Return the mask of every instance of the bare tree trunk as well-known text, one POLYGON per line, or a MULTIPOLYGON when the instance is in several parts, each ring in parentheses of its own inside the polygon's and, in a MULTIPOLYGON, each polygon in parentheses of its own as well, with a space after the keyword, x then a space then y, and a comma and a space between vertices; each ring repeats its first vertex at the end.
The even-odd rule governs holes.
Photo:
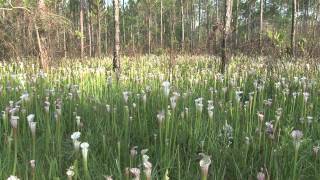
POLYGON ((181 40, 181 48, 183 53, 184 51, 184 46, 185 36, 184 32, 185 34, 184 30, 185 32, 184 25, 184 9, 183 2, 184 4, 183 0, 181 0, 181 25, 182 33, 181 37, 182 35, 181 40))
MULTIPOLYGON (((219 0, 216 0, 216 24, 220 24, 220 22, 219 15, 220 17, 219 10, 219 0)), ((218 50, 219 40, 218 33, 216 33, 215 36, 215 44, 218 50)), ((219 32, 218 30, 217 32, 219 32)))
POLYGON ((259 39, 260 53, 262 53, 262 49, 263 47, 262 42, 263 44, 262 40, 263 41, 262 37, 263 33, 263 12, 264 8, 263 10, 264 4, 263 5, 264 1, 265 0, 260 0, 260 28, 259 39))
POLYGON ((87 14, 88 21, 87 24, 88 33, 89 47, 89 57, 92 57, 92 39, 91 24, 91 20, 89 16, 90 12, 89 7, 87 12, 88 16, 87 14))
POLYGON ((318 22, 315 24, 317 24, 317 28, 316 26, 318 33, 320 30, 320 23, 317 21, 320 20, 320 0, 318 0, 318 5, 317 16, 316 20, 317 19, 316 21, 318 22))
POLYGON ((221 67, 220 69, 221 73, 224 73, 226 68, 226 66, 229 60, 227 49, 227 42, 229 34, 231 21, 232 15, 232 5, 233 1, 231 0, 225 0, 225 8, 224 25, 224 29, 222 42, 221 63, 221 67))
POLYGON ((209 19, 210 14, 209 9, 209 0, 206 0, 206 6, 205 4, 206 8, 206 38, 207 36, 206 41, 206 43, 207 53, 210 54, 210 48, 209 43, 210 45, 209 40, 210 39, 208 39, 210 35, 209 27, 210 23, 209 21, 210 17, 209 19))
MULTIPOLYGON (((136 35, 137 39, 136 38, 136 43, 137 47, 136 45, 137 49, 136 47, 135 50, 136 48, 139 53, 139 47, 140 41, 139 36, 140 38, 140 30, 139 29, 136 31, 136 35)), ((140 25, 139 20, 137 23, 137 27, 141 26, 140 25)), ((135 37, 134 35, 133 37, 135 37)))
POLYGON ((119 0, 113 0, 114 22, 114 27, 115 31, 114 38, 114 51, 113 64, 113 68, 114 72, 116 72, 119 76, 120 74, 120 69, 121 71, 120 62, 120 58, 119 54, 120 48, 120 35, 119 18, 119 0))
POLYGON ((176 18, 175 5, 176 7, 176 0, 173 0, 172 3, 170 16, 171 20, 171 32, 170 37, 171 45, 170 50, 169 67, 170 74, 169 75, 169 80, 171 80, 173 75, 173 69, 175 46, 175 41, 176 39, 175 34, 176 18))
POLYGON ((125 47, 126 43, 126 38, 125 23, 125 14, 124 16, 125 8, 125 0, 123 0, 122 3, 122 11, 123 11, 121 15, 122 17, 122 29, 123 33, 122 31, 123 37, 123 44, 125 47))
POLYGON ((313 31, 312 35, 312 39, 315 40, 316 36, 316 32, 317 28, 316 29, 317 25, 316 27, 317 23, 317 19, 319 10, 319 7, 320 3, 319 5, 320 0, 317 1, 319 2, 314 1, 314 7, 315 5, 313 12, 312 29, 313 27, 312 31, 313 31))
POLYGON ((239 8, 240 0, 237 0, 236 9, 236 13, 235 22, 236 20, 235 25, 236 23, 235 30, 235 43, 237 49, 238 43, 239 29, 238 30, 239 26, 239 8))
POLYGON ((47 71, 49 67, 49 63, 48 65, 50 58, 48 52, 48 44, 46 39, 47 33, 44 27, 45 25, 45 23, 42 18, 46 16, 47 10, 44 0, 39 0, 38 3, 39 16, 38 17, 40 21, 40 26, 41 32, 39 32, 39 29, 37 25, 35 24, 36 33, 37 35, 37 39, 40 57, 40 64, 41 68, 47 71))
MULTIPOLYGON (((187 27, 189 22, 190 24, 189 18, 190 20, 190 15, 189 8, 190 4, 189 6, 189 1, 186 2, 185 14, 185 18, 184 23, 185 21, 185 27, 187 24, 187 27)), ((185 31, 185 37, 187 35, 188 37, 188 33, 190 36, 190 31, 188 32, 186 32, 186 30, 188 31, 188 27, 185 31)), ((190 44, 187 44, 188 48, 189 51, 190 48, 190 44)), ((184 43, 184 47, 187 47, 186 46, 185 41, 184 43)), ((190 38, 187 39, 190 41, 190 38)), ((183 48, 185 49, 187 48, 183 48)))
POLYGON ((149 14, 148 21, 148 54, 152 53, 151 52, 151 18, 149 14))
POLYGON ((131 23, 131 34, 132 48, 134 54, 135 52, 135 39, 134 38, 133 27, 131 23))
POLYGON ((40 65, 43 69, 46 63, 45 62, 45 58, 44 53, 42 47, 41 38, 39 32, 38 28, 39 29, 35 24, 35 27, 37 39, 38 46, 40 59, 40 65))
POLYGON ((176 1, 174 0, 173 0, 172 15, 172 22, 171 26, 172 24, 171 31, 171 36, 172 34, 171 39, 171 54, 175 49, 175 41, 176 39, 175 34, 176 18, 175 5, 176 1))
POLYGON ((83 9, 84 9, 83 4, 83 0, 80 0, 80 34, 81 32, 80 37, 80 49, 81 53, 80 51, 81 58, 84 58, 84 37, 83 22, 83 12, 84 14, 83 9))
POLYGON ((291 22, 292 20, 291 25, 291 54, 294 58, 295 56, 295 33, 296 35, 295 31, 296 17, 296 0, 292 0, 292 17, 291 22))
POLYGON ((148 2, 148 54, 152 53, 151 52, 151 5, 149 0, 148 2))
POLYGON ((160 0, 160 27, 161 25, 160 30, 160 43, 162 49, 163 47, 163 0, 160 0))
POLYGON ((67 56, 67 51, 66 38, 66 31, 64 27, 63 40, 63 42, 64 54, 65 59, 67 56))
POLYGON ((107 56, 108 52, 108 28, 107 17, 105 17, 105 22, 106 26, 105 31, 105 53, 107 56))
POLYGON ((191 15, 190 22, 191 20, 190 25, 190 47, 192 52, 194 48, 194 23, 195 25, 194 21, 195 17, 194 19, 194 7, 193 0, 191 0, 191 15))
POLYGON ((157 45, 159 43, 158 40, 159 40, 158 35, 158 25, 159 27, 158 22, 157 16, 156 14, 153 18, 155 28, 154 39, 157 45))
POLYGON ((56 46, 60 52, 60 45, 61 47, 60 40, 60 32, 58 28, 56 31, 56 39, 57 37, 56 42, 56 46))
POLYGON ((101 24, 100 20, 101 22, 100 11, 100 5, 98 2, 97 7, 98 5, 97 10, 97 21, 98 25, 97 30, 97 56, 100 57, 101 55, 101 24))
MULTIPOLYGON (((318 8, 317 13, 317 19, 320 19, 320 0, 318 0, 318 5, 317 3, 318 8)), ((319 22, 319 24, 320 24, 320 23, 319 22)))
POLYGON ((247 41, 250 41, 251 39, 251 27, 250 29, 251 25, 252 13, 251 8, 252 10, 252 6, 250 2, 249 1, 248 7, 249 15, 248 13, 247 26, 247 41))
POLYGON ((91 47, 92 55, 93 57, 96 53, 96 49, 95 42, 96 44, 95 40, 96 41, 94 34, 95 30, 95 25, 94 27, 92 16, 89 16, 90 29, 90 33, 91 37, 90 36, 91 40, 91 47))
POLYGON ((198 27, 198 46, 200 46, 201 38, 201 0, 199 0, 198 3, 198 24, 199 22, 198 27))

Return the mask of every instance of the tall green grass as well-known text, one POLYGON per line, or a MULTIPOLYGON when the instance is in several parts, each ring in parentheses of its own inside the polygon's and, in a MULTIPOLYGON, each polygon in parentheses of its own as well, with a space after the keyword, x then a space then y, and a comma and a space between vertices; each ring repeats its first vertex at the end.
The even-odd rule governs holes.
POLYGON ((69 174, 69 179, 106 179, 110 175, 115 179, 205 179, 255 179, 264 177, 266 179, 318 179, 320 175, 320 161, 317 153, 320 142, 320 124, 319 120, 320 106, 320 64, 303 60, 274 62, 270 67, 270 59, 239 57, 234 58, 225 75, 218 73, 219 59, 202 56, 190 56, 178 57, 173 64, 167 56, 147 56, 138 58, 122 58, 122 74, 118 82, 114 76, 110 59, 66 60, 56 62, 48 72, 43 73, 33 61, 17 62, 2 62, 0 72, 0 108, 3 110, 0 123, 0 178, 6 180, 11 174, 23 179, 67 179, 69 174), (89 148, 75 147, 71 135, 78 130, 81 134, 77 141, 89 143, 89 148), (31 114, 35 114, 36 132, 32 134, 27 118, 31 114), (168 97, 164 92, 163 82, 170 82, 168 97), (303 134, 301 138, 292 137, 293 130, 299 130, 303 134), (17 129, 12 126, 12 116, 18 116, 17 129), (87 154, 87 159, 82 155, 87 154))

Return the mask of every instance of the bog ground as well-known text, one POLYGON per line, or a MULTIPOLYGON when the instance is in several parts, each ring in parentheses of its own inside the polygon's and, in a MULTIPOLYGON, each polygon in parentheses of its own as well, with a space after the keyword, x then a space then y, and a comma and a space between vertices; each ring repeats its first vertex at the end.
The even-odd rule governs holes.
POLYGON ((0 75, 0 106, 2 113, 0 124, 0 179, 14 178, 27 179, 93 179, 126 179, 179 179, 184 180, 207 179, 279 179, 294 179, 317 180, 320 176, 320 161, 318 153, 320 141, 320 124, 319 120, 320 106, 320 65, 311 60, 306 59, 274 61, 270 58, 252 58, 242 57, 234 58, 224 75, 219 73, 218 58, 202 56, 188 56, 178 57, 173 63, 168 56, 146 56, 138 58, 122 58, 122 73, 119 80, 112 74, 112 59, 92 59, 84 61, 70 59, 55 63, 47 72, 43 72, 31 61, 1 62, 0 75))

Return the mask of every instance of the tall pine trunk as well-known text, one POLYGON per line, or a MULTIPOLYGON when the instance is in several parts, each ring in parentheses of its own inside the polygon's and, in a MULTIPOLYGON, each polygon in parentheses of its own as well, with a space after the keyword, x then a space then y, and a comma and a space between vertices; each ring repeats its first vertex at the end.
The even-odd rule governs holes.
POLYGON ((183 2, 184 4, 183 0, 181 0, 181 30, 182 28, 181 37, 181 49, 183 53, 184 51, 184 44, 185 38, 185 34, 184 30, 185 32, 184 25, 184 9, 183 2))
POLYGON ((125 47, 126 43, 126 38, 125 23, 125 13, 124 15, 125 9, 125 0, 123 0, 122 3, 122 11, 124 12, 121 13, 122 19, 122 29, 123 33, 122 31, 123 39, 123 44, 125 47))
POLYGON ((97 10, 97 21, 98 25, 97 30, 97 55, 98 57, 101 56, 101 20, 100 13, 101 15, 100 10, 100 5, 98 2, 97 7, 98 5, 97 10))
POLYGON ((193 0, 191 0, 191 10, 190 15, 191 13, 190 17, 191 15, 190 19, 191 23, 190 21, 190 48, 191 52, 193 51, 194 47, 194 23, 195 25, 194 20, 195 22, 194 7, 193 0))
POLYGON ((41 68, 45 71, 47 71, 49 67, 49 63, 50 57, 48 51, 49 46, 48 48, 47 36, 48 36, 46 31, 47 27, 44 26, 46 26, 46 22, 43 19, 43 17, 45 17, 47 13, 47 8, 44 0, 39 0, 38 3, 38 11, 39 13, 37 19, 39 19, 39 27, 35 24, 36 33, 37 37, 38 46, 40 59, 40 64, 41 68))
POLYGON ((198 27, 198 46, 200 46, 201 38, 201 0, 198 0, 198 24, 199 22, 198 27))
POLYGON ((248 11, 247 26, 247 35, 246 40, 249 41, 251 40, 251 26, 252 20, 251 22, 252 16, 252 5, 249 1, 248 6, 248 11))
POLYGON ((105 30, 105 55, 108 55, 108 26, 107 15, 105 18, 105 27, 106 25, 105 30))
POLYGON ((90 15, 89 7, 87 13, 88 14, 87 17, 88 17, 87 22, 88 35, 89 45, 89 57, 93 56, 92 55, 92 39, 91 24, 91 19, 89 13, 90 15))
POLYGON ((262 34, 263 36, 263 16, 264 0, 260 0, 260 28, 259 39, 260 53, 262 53, 263 46, 262 44, 263 42, 261 41, 263 41, 262 37, 263 39, 262 34))
POLYGON ((163 47, 163 0, 160 0, 160 43, 162 49, 163 47))
POLYGON ((64 27, 63 36, 63 44, 64 54, 64 58, 67 58, 67 50, 66 37, 66 30, 64 27))
POLYGON ((224 30, 223 35, 221 49, 222 47, 221 58, 221 65, 220 69, 221 73, 224 73, 226 69, 226 66, 229 60, 229 56, 227 48, 227 42, 229 35, 231 21, 232 15, 232 5, 233 1, 231 0, 225 0, 225 8, 224 25, 224 30))
POLYGON ((151 5, 149 0, 148 2, 148 54, 152 53, 151 52, 151 5))
POLYGON ((131 42, 132 48, 132 52, 135 53, 135 42, 133 28, 133 26, 132 23, 130 28, 131 30, 131 42))
POLYGON ((113 0, 113 5, 114 23, 114 27, 115 31, 114 38, 114 49, 113 64, 113 68, 114 72, 115 72, 119 75, 121 69, 120 64, 120 58, 119 54, 120 48, 120 35, 119 18, 119 0, 113 0))
POLYGON ((84 56, 84 27, 83 23, 84 19, 83 15, 84 17, 84 11, 83 13, 84 9, 83 0, 80 0, 80 34, 81 32, 80 37, 80 54, 82 59, 84 56))
POLYGON ((172 17, 171 21, 172 19, 171 24, 171 54, 175 49, 175 41, 176 39, 175 34, 176 18, 175 5, 176 1, 174 0, 173 0, 173 6, 170 8, 172 8, 171 19, 172 17))
MULTIPOLYGON (((216 0, 216 24, 220 25, 218 24, 220 24, 220 20, 219 15, 220 17, 219 10, 219 0, 216 0)), ((218 50, 219 43, 219 40, 218 33, 215 33, 215 45, 218 50)))
POLYGON ((209 0, 206 0, 206 38, 207 36, 206 41, 206 43, 207 53, 210 54, 210 46, 207 45, 209 45, 209 41, 208 39, 210 35, 209 30, 210 25, 209 18, 210 20, 209 16, 210 16, 209 12, 210 14, 209 9, 209 0))
POLYGON ((236 0, 236 10, 235 25, 236 23, 235 28, 235 43, 236 49, 238 45, 238 41, 239 37, 238 39, 239 33, 239 8, 240 0, 236 0))
POLYGON ((295 54, 295 38, 296 32, 295 28, 296 22, 296 0, 292 0, 292 11, 291 26, 291 54, 294 58, 295 54))

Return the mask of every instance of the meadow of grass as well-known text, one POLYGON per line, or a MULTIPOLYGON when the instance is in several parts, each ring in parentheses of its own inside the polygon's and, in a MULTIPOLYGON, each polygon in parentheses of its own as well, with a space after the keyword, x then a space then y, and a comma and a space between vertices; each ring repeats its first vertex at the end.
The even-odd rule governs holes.
POLYGON ((240 57, 234 59, 224 75, 218 73, 218 59, 211 57, 180 57, 174 62, 169 63, 169 57, 146 56, 137 58, 122 58, 122 73, 118 82, 112 72, 111 59, 65 60, 54 64, 48 72, 43 72, 31 61, 0 63, 0 108, 2 112, 0 124, 0 179, 30 179, 34 180, 55 179, 90 179, 94 180, 105 179, 157 179, 161 180, 176 179, 186 180, 207 179, 256 179, 260 180, 269 179, 295 179, 318 180, 320 176, 320 161, 318 153, 320 141, 320 64, 305 60, 284 60, 270 63, 269 59, 240 57))

